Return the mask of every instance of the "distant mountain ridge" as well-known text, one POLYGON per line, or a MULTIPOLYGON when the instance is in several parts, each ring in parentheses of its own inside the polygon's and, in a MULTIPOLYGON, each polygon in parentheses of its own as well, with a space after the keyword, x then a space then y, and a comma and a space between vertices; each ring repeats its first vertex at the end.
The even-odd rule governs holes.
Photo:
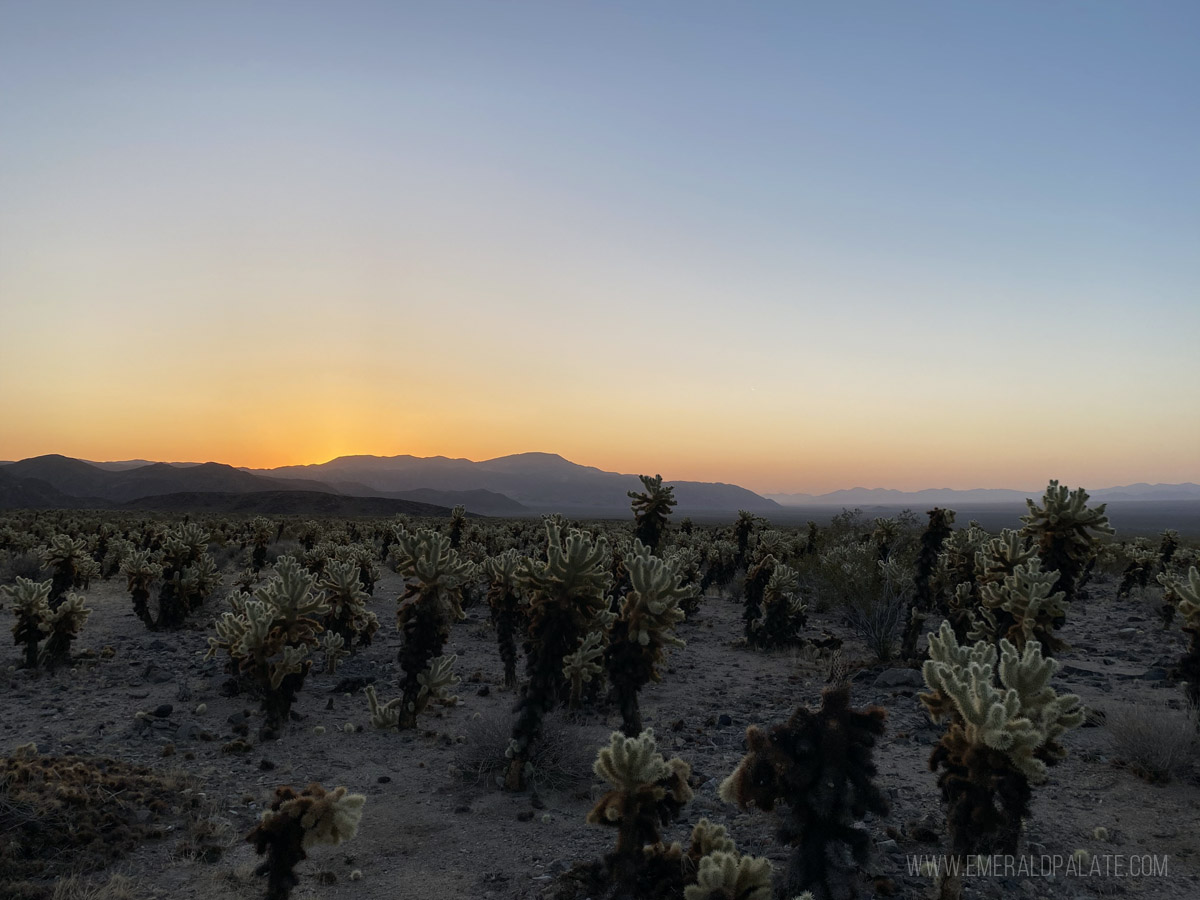
MULTIPOLYGON (((858 487, 817 495, 798 493, 765 495, 786 507, 801 506, 921 505, 926 504, 955 505, 1024 503, 1026 498, 1037 500, 1044 495, 1044 487, 1031 492, 1006 489, 928 489, 910 492, 877 488, 871 489, 858 487)), ((1133 485, 1096 489, 1087 489, 1090 499, 1095 502, 1122 501, 1200 501, 1200 485, 1188 482, 1179 484, 1156 484, 1138 483, 1133 485)))
MULTIPOLYGON (((382 492, 404 492, 425 489, 444 491, 489 491, 506 496, 535 512, 560 512, 573 515, 629 515, 630 503, 627 493, 643 489, 636 475, 608 472, 595 467, 577 464, 553 453, 529 452, 476 462, 439 456, 424 458, 405 455, 391 457, 361 456, 342 457, 320 464, 248 471, 296 480, 308 477, 335 484, 354 482, 382 492)), ((761 513, 779 512, 780 505, 744 488, 722 483, 678 481, 667 483, 674 487, 678 514, 747 511, 761 513)))

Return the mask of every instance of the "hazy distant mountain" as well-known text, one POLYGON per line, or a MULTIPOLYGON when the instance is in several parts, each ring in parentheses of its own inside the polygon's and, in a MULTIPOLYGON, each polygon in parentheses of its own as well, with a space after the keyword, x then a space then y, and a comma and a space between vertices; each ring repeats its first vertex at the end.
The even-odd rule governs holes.
POLYGON ((20 477, 8 473, 4 466, 0 465, 0 509, 58 509, 81 508, 97 505, 103 505, 104 501, 89 501, 83 498, 69 496, 56 489, 52 484, 41 479, 20 477))
POLYGON ((333 485, 347 495, 366 497, 376 496, 393 499, 406 500, 450 508, 461 505, 469 512, 487 516, 504 517, 518 517, 531 514, 530 508, 500 493, 481 489, 464 491, 445 491, 426 488, 400 492, 377 491, 354 482, 337 482, 333 485))
POLYGON ((388 517, 399 515, 450 517, 451 508, 413 501, 378 497, 356 497, 317 491, 285 490, 230 493, 226 492, 184 492, 144 497, 122 504, 122 508, 171 512, 200 512, 216 514, 333 516, 371 516, 388 517))
POLYGON ((153 463, 135 468, 111 471, 80 460, 57 455, 47 455, 23 460, 0 467, 0 471, 17 478, 32 478, 45 482, 61 493, 73 497, 97 498, 119 503, 147 496, 184 492, 246 492, 296 490, 337 493, 334 488, 308 480, 297 482, 254 474, 226 465, 212 462, 188 466, 178 466, 165 463, 153 463))
MULTIPOLYGON (((626 492, 642 488, 637 477, 575 464, 553 453, 523 453, 479 462, 443 457, 422 458, 406 455, 392 457, 344 456, 323 464, 254 471, 292 478, 314 478, 330 483, 354 482, 382 492, 437 491, 492 491, 512 499, 534 511, 561 512, 572 515, 629 515, 630 502, 626 492)), ((763 514, 779 510, 779 505, 737 485, 700 482, 668 482, 675 488, 676 514, 746 510, 763 514)))
MULTIPOLYGON (((786 507, 801 506, 842 506, 847 507, 877 505, 906 506, 939 505, 943 506, 1023 503, 1027 497, 1038 501, 1044 494, 1044 487, 1031 491, 1003 489, 973 489, 967 490, 931 489, 909 492, 887 489, 870 489, 858 487, 818 495, 804 494, 771 494, 765 495, 786 507)), ((1153 485, 1141 483, 1128 486, 1087 490, 1093 502, 1123 501, 1175 501, 1200 500, 1200 485, 1192 483, 1153 485)))

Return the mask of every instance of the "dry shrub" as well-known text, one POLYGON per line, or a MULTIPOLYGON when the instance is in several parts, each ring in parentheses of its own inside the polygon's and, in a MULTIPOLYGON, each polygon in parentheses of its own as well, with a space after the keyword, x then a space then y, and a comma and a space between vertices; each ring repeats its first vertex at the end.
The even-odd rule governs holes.
POLYGON ((93 881, 74 875, 58 881, 55 885, 51 900, 144 900, 151 895, 126 875, 115 874, 101 882, 93 881))
POLYGON ((1197 741, 1197 712, 1194 708, 1178 709, 1160 701, 1156 702, 1121 702, 1107 710, 1106 721, 1114 741, 1116 757, 1139 776, 1153 783, 1166 783, 1186 769, 1194 758, 1197 741))
MULTIPOLYGON (((530 760, 533 766, 533 782, 536 786, 565 791, 580 788, 591 783, 593 752, 586 742, 555 718, 549 717, 544 722, 543 729, 530 760)), ((466 741, 455 758, 455 765, 465 780, 492 785, 501 779, 510 762, 504 753, 511 740, 511 718, 501 710, 491 710, 473 716, 465 725, 466 741)))
POLYGON ((53 897, 54 880, 100 870, 148 840, 166 835, 164 820, 176 807, 188 805, 181 778, 108 758, 72 756, 40 756, 32 745, 27 745, 0 759, 0 896, 36 900, 53 897))

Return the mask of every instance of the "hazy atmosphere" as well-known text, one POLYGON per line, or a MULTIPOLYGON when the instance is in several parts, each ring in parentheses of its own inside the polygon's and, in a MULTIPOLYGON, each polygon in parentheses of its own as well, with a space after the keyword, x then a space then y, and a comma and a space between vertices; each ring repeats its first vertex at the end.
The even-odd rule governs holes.
POLYGON ((1040 490, 1049 477, 1087 486, 1194 481, 1200 434, 1200 169, 1200 7, 1190 2, 751 4, 747 3, 0 3, 0 460, 55 453, 87 459, 209 460, 261 468, 322 462, 347 453, 487 458, 541 450, 605 470, 734 483, 759 492, 994 487, 1040 490))

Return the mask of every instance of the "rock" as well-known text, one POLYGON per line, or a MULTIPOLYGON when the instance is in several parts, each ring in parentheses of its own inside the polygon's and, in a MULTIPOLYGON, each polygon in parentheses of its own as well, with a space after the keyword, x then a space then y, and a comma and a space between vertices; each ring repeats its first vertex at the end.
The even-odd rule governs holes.
POLYGON ((1141 680, 1150 681, 1164 681, 1168 679, 1168 673, 1166 669, 1161 667, 1152 667, 1141 676, 1141 680))
POLYGON ((879 675, 873 683, 875 687, 914 687, 923 688, 925 684, 922 674, 919 670, 908 668, 892 668, 886 670, 879 675))
POLYGON ((164 719, 169 717, 173 711, 173 704, 159 704, 153 711, 152 715, 157 718, 164 719))
POLYGON ((169 645, 161 640, 157 639, 151 641, 147 649, 151 651, 162 651, 170 649, 169 645))
POLYGON ((720 714, 717 719, 716 722, 717 727, 727 727, 732 725, 733 721, 731 716, 727 714, 720 714))
POLYGON ((142 673, 142 678, 147 681, 153 684, 161 684, 170 682, 175 678, 169 671, 153 663, 149 663, 144 669, 142 673))

